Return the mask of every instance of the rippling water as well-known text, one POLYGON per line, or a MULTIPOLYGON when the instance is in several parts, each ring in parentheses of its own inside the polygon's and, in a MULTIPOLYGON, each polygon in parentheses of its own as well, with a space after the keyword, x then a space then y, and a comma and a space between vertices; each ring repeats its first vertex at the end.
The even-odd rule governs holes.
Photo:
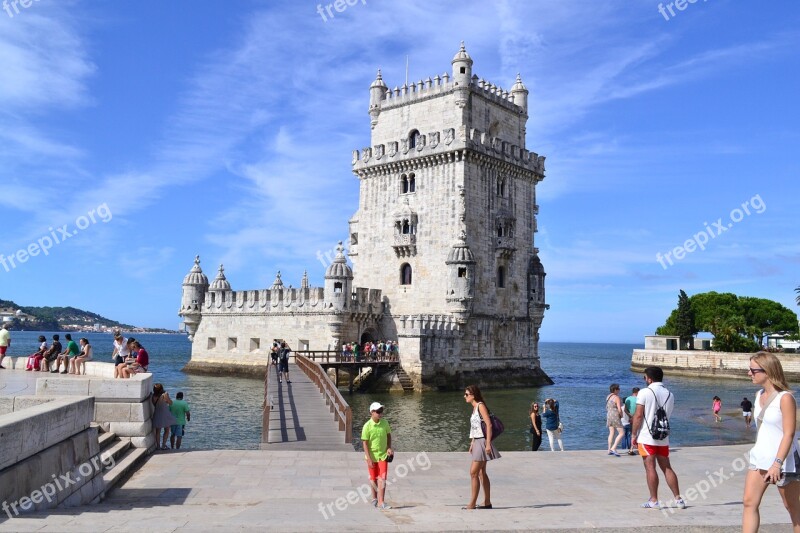
MULTIPOLYGON (((606 434, 604 401, 611 383, 619 383, 626 396, 634 386, 643 387, 643 377, 629 370, 631 352, 642 345, 624 344, 540 343, 542 367, 557 384, 547 387, 484 391, 487 404, 504 422, 507 432, 496 442, 500 450, 529 450, 528 413, 530 402, 552 397, 560 400, 562 420, 565 426, 563 437, 566 449, 606 449, 606 434)), ((188 423, 184 447, 199 449, 257 449, 261 438, 261 404, 263 400, 263 383, 260 379, 212 377, 185 374, 180 370, 190 357, 190 344, 184 335, 137 335, 148 350, 155 381, 163 383, 172 396, 181 389, 191 405, 192 421, 188 423)), ((377 400, 386 405, 386 417, 393 429, 393 442, 399 451, 460 451, 468 448, 468 420, 472 409, 464 403, 463 391, 450 392, 410 393, 344 394, 354 412, 354 437, 359 438, 361 425, 368 419, 368 404, 377 400)), ((754 399, 755 387, 747 380, 710 380, 667 376, 664 383, 676 396, 676 410, 671 421, 673 445, 713 445, 752 442, 755 433, 745 430, 738 406, 744 396, 754 399), (716 393, 723 401, 724 424, 714 424, 711 412, 711 399, 716 393)), ((12 332, 12 356, 36 350, 38 332, 12 332)), ((72 337, 86 336, 95 348, 95 360, 110 359, 112 335, 88 333, 72 337)))

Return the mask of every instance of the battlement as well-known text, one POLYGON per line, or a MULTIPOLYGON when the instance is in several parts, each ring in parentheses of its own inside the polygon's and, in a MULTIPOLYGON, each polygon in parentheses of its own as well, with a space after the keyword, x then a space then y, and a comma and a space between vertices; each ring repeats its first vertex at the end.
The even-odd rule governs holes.
MULTIPOLYGON (((323 313, 332 311, 332 304, 325 301, 324 288, 320 287, 309 287, 305 288, 288 288, 234 291, 230 290, 222 291, 206 291, 202 313, 256 313, 260 314, 277 313, 323 313)), ((355 288, 345 312, 362 313, 367 312, 378 313, 382 312, 382 298, 381 289, 355 288)))
MULTIPOLYGON (((405 84, 387 89, 379 103, 381 110, 387 110, 421 100, 452 93, 457 87, 456 83, 450 79, 449 73, 445 72, 442 76, 437 75, 433 78, 429 77, 425 80, 420 80, 415 83, 405 84)), ((468 87, 473 92, 503 106, 510 108, 519 113, 522 109, 515 100, 515 94, 475 75, 471 79, 468 87)))
POLYGON ((543 178, 545 157, 538 154, 474 128, 462 127, 458 129, 452 128, 418 135, 413 149, 408 138, 353 151, 352 165, 354 173, 372 166, 403 161, 430 155, 436 155, 456 150, 468 149, 521 166, 543 178))

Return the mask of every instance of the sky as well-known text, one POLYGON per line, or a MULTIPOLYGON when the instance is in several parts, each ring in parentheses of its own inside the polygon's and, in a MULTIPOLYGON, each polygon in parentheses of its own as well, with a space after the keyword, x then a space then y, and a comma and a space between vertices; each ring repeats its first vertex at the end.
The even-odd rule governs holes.
POLYGON ((797 238, 800 164, 800 4, 793 1, 706 0, 679 4, 646 0, 349 1, 341 12, 312 1, 279 2, 264 0, 139 2, 28 0, 0 4, 0 256, 0 297, 25 305, 75 306, 136 326, 178 328, 181 283, 198 253, 211 280, 221 262, 234 290, 268 288, 280 269, 285 284, 298 286, 306 268, 312 285, 322 286, 326 260, 319 259, 347 237, 347 222, 357 208, 358 181, 351 172, 352 150, 369 146, 368 88, 380 67, 388 86, 403 85, 407 58, 410 80, 449 73, 451 60, 463 39, 477 75, 509 89, 518 72, 530 91, 527 148, 546 156, 546 177, 536 188, 540 214, 535 242, 546 270, 547 311, 541 333, 541 341, 642 342, 676 307, 679 289, 691 294, 713 290, 777 300, 797 313, 794 288, 800 286, 800 243, 797 238))

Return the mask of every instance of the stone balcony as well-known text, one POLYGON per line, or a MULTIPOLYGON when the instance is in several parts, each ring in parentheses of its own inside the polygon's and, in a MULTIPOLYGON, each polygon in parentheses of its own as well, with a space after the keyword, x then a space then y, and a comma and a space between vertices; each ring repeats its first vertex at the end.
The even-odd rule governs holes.
POLYGON ((416 255, 416 245, 417 243, 416 234, 395 234, 393 248, 398 258, 399 257, 410 257, 416 255))
POLYGON ((516 250, 514 242, 514 238, 506 236, 507 237, 495 237, 495 250, 500 257, 507 258, 511 258, 516 250))

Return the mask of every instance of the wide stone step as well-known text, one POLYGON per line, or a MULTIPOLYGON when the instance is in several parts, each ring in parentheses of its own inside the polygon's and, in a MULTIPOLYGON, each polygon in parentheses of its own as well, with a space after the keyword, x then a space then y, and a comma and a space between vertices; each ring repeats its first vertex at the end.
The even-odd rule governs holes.
POLYGON ((123 438, 113 443, 106 449, 101 452, 101 459, 104 464, 108 463, 110 458, 115 464, 119 459, 131 446, 129 438, 125 439, 123 438))
POLYGON ((100 446, 100 450, 103 451, 113 443, 117 439, 117 435, 112 432, 106 432, 104 433, 100 433, 98 440, 100 446))
POLYGON ((103 474, 104 490, 103 498, 123 479, 130 473, 135 470, 140 463, 147 457, 147 450, 144 448, 129 448, 121 460, 118 461, 112 469, 103 474))

